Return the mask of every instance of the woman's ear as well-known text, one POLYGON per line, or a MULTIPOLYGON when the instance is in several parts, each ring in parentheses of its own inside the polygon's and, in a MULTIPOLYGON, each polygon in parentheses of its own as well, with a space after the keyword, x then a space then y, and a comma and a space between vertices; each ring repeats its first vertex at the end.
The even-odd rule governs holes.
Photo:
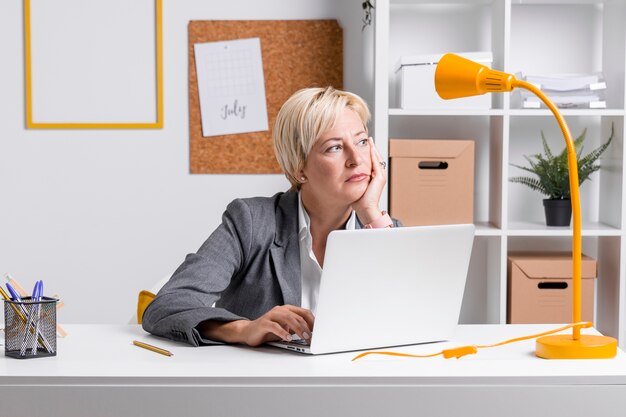
POLYGON ((296 177, 297 179, 301 184, 307 182, 307 178, 303 170, 299 170, 297 173, 296 177))

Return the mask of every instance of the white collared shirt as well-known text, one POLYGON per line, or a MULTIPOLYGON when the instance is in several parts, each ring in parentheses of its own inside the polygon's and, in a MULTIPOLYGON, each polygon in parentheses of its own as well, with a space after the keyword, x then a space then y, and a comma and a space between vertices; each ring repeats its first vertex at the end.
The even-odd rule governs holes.
MULTIPOLYGON (((302 289, 301 296, 301 307, 311 310, 315 316, 322 272, 322 269, 319 264, 312 249, 312 236, 310 230, 310 218, 302 203, 301 194, 298 193, 299 244, 300 252, 301 278, 302 289)), ((356 223, 356 216, 353 210, 346 224, 346 230, 354 230, 356 223)))

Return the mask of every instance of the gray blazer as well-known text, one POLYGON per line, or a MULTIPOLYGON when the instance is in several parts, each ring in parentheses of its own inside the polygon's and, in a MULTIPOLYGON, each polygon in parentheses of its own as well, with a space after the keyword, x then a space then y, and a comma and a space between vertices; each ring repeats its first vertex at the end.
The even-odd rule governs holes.
MULTIPOLYGON (((290 191, 269 197, 237 199, 230 203, 223 215, 222 222, 195 254, 189 254, 145 311, 142 321, 144 329, 153 334, 197 346, 221 343, 203 338, 196 327, 205 320, 231 321, 242 319, 256 319, 277 305, 301 305, 301 276, 298 231, 298 192, 290 191)), ((356 228, 363 228, 358 218, 356 228)))

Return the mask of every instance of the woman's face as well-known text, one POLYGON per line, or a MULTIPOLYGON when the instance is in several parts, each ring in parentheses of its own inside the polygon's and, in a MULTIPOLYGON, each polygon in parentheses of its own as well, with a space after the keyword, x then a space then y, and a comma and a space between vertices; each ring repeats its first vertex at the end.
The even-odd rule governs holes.
POLYGON ((324 133, 314 144, 306 160, 305 165, 301 173, 306 179, 301 188, 302 192, 308 194, 327 205, 349 205, 358 200, 366 190, 371 178, 371 165, 370 146, 367 133, 362 121, 357 113, 349 108, 345 108, 333 127, 324 133))

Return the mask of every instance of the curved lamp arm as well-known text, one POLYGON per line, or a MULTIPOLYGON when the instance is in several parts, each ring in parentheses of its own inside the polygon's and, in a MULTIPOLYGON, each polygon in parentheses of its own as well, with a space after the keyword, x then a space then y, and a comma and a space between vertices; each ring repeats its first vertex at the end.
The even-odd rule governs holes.
MULTIPOLYGON (((581 270, 582 266, 582 242, 581 231, 582 227, 577 156, 571 133, 565 120, 551 100, 538 88, 534 85, 525 81, 515 79, 512 83, 513 88, 517 87, 526 89, 530 91, 540 98, 545 105, 550 109, 557 121, 564 137, 566 144, 568 160, 568 164, 570 195, 572 209, 573 223, 572 253, 573 263, 573 277, 572 281, 573 299, 580 301, 582 298, 581 288, 582 284, 581 270)), ((581 321, 581 302, 573 302, 572 322, 577 323, 581 321)), ((580 338, 580 327, 573 327, 573 337, 575 341, 580 338)))

